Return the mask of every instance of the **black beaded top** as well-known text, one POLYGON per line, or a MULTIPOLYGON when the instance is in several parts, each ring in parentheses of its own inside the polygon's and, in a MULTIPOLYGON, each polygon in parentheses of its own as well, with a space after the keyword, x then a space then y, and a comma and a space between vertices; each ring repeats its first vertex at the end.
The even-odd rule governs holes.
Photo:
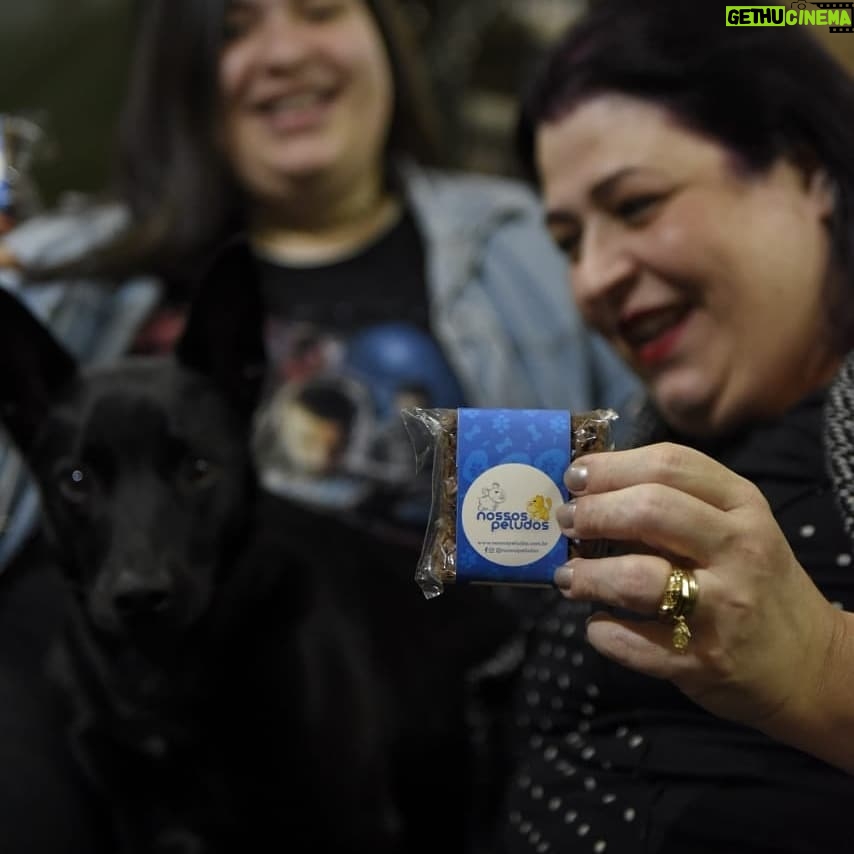
MULTIPOLYGON (((700 709, 671 684, 636 674, 601 657, 585 640, 585 622, 592 606, 565 600, 554 591, 545 592, 541 616, 531 621, 527 651, 516 692, 514 731, 515 771, 507 791, 501 849, 514 854, 581 854, 640 854, 644 852, 713 852, 717 854, 837 851, 850 830, 849 810, 854 803, 854 778, 750 729, 722 721, 700 709)), ((829 599, 849 609, 854 607, 854 573, 851 542, 845 534, 825 465, 821 436, 823 394, 808 398, 776 424, 760 425, 704 450, 758 485, 766 496, 797 557, 829 599)))

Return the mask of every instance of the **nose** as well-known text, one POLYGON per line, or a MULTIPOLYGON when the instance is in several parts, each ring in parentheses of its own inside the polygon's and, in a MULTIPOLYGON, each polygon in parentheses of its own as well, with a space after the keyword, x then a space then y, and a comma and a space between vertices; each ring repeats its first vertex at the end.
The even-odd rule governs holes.
POLYGON ((164 570, 144 573, 126 569, 120 572, 114 583, 112 594, 114 608, 121 617, 127 617, 158 614, 167 610, 172 601, 173 593, 173 581, 170 575, 164 570))
POLYGON ((589 230, 583 236, 578 256, 571 270, 571 284, 574 296, 582 311, 594 309, 625 288, 637 275, 639 264, 627 240, 612 229, 589 230))
POLYGON ((259 59, 269 65, 276 66, 286 66, 301 62, 306 53, 308 32, 296 13, 290 9, 290 4, 273 4, 267 11, 257 31, 255 41, 259 59))

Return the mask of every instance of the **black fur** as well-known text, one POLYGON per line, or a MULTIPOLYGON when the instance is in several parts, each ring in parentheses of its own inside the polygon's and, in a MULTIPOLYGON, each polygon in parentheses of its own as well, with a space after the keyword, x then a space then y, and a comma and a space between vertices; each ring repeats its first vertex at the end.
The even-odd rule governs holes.
POLYGON ((237 246, 205 281, 174 359, 135 358, 84 372, 15 298, 0 290, 0 359, 7 367, 0 382, 3 421, 26 457, 42 493, 45 535, 74 595, 63 640, 51 665, 69 703, 74 753, 112 810, 120 852, 242 852, 259 850, 370 852, 462 851, 470 839, 475 796, 465 718, 466 673, 496 647, 512 625, 486 596, 459 589, 428 603, 413 582, 415 550, 383 547, 354 527, 288 505, 257 490, 249 450, 249 428, 264 368, 260 304, 256 290, 233 280, 246 261, 237 246))

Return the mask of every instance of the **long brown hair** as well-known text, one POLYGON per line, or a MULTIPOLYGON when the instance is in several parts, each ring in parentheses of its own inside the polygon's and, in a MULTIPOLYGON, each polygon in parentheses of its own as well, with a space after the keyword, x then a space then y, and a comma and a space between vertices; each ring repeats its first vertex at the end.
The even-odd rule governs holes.
MULTIPOLYGON (((126 96, 118 127, 114 195, 129 208, 133 224, 114 244, 75 263, 73 273, 114 276, 140 271, 155 272, 177 282, 193 281, 197 267, 227 238, 245 227, 246 201, 217 145, 218 64, 223 44, 224 19, 229 0, 143 0, 138 7, 138 29, 126 96)), ((386 153, 387 164, 404 155, 430 166, 444 164, 438 115, 432 100, 428 76, 409 23, 394 0, 360 0, 376 22, 388 55, 393 79, 394 103, 386 153)), ((57 270, 41 271, 53 277, 57 270)))

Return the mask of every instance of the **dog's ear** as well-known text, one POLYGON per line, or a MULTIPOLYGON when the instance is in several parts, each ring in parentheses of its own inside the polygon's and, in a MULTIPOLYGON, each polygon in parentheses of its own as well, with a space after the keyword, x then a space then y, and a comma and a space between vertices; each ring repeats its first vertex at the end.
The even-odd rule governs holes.
POLYGON ((266 370, 266 354, 263 335, 264 315, 258 268, 247 241, 241 237, 225 244, 201 279, 190 309, 184 331, 176 346, 176 358, 184 365, 211 377, 239 410, 248 415, 253 411, 259 399, 266 370))
POLYGON ((78 368, 76 360, 53 336, 51 332, 31 312, 14 293, 0 287, 0 400, 0 419, 20 449, 27 449, 37 428, 42 422, 56 393, 76 376, 78 368))

